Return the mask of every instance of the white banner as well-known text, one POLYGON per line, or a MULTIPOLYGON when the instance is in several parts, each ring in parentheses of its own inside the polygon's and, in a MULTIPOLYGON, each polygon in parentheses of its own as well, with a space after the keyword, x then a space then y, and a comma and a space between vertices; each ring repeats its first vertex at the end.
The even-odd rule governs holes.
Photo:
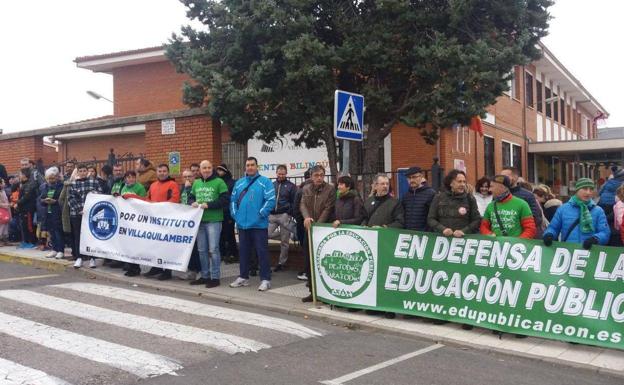
POLYGON ((80 254, 96 257, 105 258, 180 271, 186 271, 198 230, 202 215, 201 209, 174 203, 151 203, 136 199, 127 199, 91 193, 87 197, 84 208, 81 228, 80 247, 80 254))
POLYGON ((269 143, 256 139, 250 139, 248 142, 248 155, 258 158, 259 173, 264 176, 271 178, 275 177, 277 166, 284 163, 287 167, 289 176, 303 176, 304 172, 318 163, 329 170, 329 164, 327 151, 325 146, 320 146, 316 148, 308 148, 303 144, 300 146, 295 145, 294 140, 295 136, 291 135, 285 135, 269 143))

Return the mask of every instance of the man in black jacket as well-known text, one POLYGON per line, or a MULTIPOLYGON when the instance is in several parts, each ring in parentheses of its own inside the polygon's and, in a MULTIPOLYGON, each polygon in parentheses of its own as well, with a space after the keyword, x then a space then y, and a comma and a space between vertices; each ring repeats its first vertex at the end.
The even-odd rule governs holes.
MULTIPOLYGON (((233 219, 230 214, 229 206, 223 209, 224 215, 224 219, 222 223, 222 229, 220 237, 220 251, 225 263, 234 263, 239 261, 239 254, 235 236, 235 224, 233 219)), ((236 182, 226 164, 221 164, 216 169, 216 171, 219 176, 227 185, 230 196, 236 182)))
POLYGON ((287 179, 287 166, 282 164, 277 167, 276 174, 276 179, 273 183, 276 194, 276 203, 275 207, 271 212, 269 216, 269 222, 268 233, 270 239, 279 237, 281 244, 279 260, 277 265, 274 270, 276 272, 283 270, 288 257, 291 233, 290 229, 292 228, 291 224, 293 213, 295 197, 297 192, 297 186, 287 179))
POLYGON ((19 199, 17 203, 17 212, 19 213, 22 226, 22 242, 19 248, 25 248, 30 249, 36 247, 36 241, 35 232, 33 224, 33 217, 36 210, 36 201, 38 194, 38 190, 37 185, 30 168, 26 167, 21 169, 20 179, 21 183, 19 194, 19 199))
POLYGON ((406 229, 417 231, 428 231, 427 220, 430 205, 436 193, 435 190, 428 186, 424 178, 421 168, 417 167, 410 167, 405 174, 409 183, 409 190, 402 198, 401 202, 404 210, 404 225, 406 229))
POLYGON ((518 185, 519 172, 517 168, 513 167, 504 167, 500 174, 509 177, 511 181, 511 186, 510 191, 512 195, 522 199, 528 203, 534 218, 536 227, 536 234, 535 239, 541 239, 543 234, 541 229, 543 220, 542 213, 540 206, 532 192, 523 188, 518 185))

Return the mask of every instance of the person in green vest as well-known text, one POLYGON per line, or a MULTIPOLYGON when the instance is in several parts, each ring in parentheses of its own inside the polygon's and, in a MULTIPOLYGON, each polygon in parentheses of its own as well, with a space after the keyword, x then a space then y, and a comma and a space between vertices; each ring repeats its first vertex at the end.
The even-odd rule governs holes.
POLYGON ((121 164, 115 164, 113 167, 113 183, 111 189, 111 195, 117 196, 121 195, 121 191, 125 185, 123 169, 121 164))
POLYGON ((200 163, 200 177, 193 182, 191 193, 194 199, 192 206, 202 208, 203 213, 197 237, 197 243, 201 266, 201 277, 191 282, 191 285, 205 284, 206 288, 212 288, 220 285, 220 270, 221 258, 219 244, 221 230, 224 217, 223 208, 229 205, 229 191, 224 181, 214 172, 212 163, 206 159, 200 163))
MULTIPOLYGON (((125 183, 121 190, 120 194, 124 199, 131 198, 136 198, 143 199, 146 195, 146 191, 144 187, 141 183, 137 183, 137 175, 135 171, 129 170, 124 174, 125 183)), ((126 268, 125 276, 132 277, 140 275, 140 268, 139 264, 127 263, 126 268)))

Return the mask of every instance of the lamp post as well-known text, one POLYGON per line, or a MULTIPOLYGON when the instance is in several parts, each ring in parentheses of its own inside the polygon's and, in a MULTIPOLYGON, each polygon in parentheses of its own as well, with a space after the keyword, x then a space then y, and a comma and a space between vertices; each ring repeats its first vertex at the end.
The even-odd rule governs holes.
POLYGON ((96 92, 89 90, 87 90, 86 93, 93 98, 99 100, 99 99, 103 99, 111 103, 115 103, 113 101, 107 98, 96 92))

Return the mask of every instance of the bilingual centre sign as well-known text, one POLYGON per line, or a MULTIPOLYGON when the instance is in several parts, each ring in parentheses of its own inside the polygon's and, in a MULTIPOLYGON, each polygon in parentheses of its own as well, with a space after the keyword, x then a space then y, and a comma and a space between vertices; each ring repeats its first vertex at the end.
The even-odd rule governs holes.
POLYGON ((445 237, 438 234, 386 228, 366 228, 355 226, 341 226, 335 229, 331 225, 313 224, 312 236, 313 268, 317 296, 321 301, 340 306, 406 314, 467 324, 494 330, 624 350, 624 248, 595 246, 589 251, 574 243, 556 242, 548 247, 540 241, 515 238, 470 235, 463 238, 445 237))

